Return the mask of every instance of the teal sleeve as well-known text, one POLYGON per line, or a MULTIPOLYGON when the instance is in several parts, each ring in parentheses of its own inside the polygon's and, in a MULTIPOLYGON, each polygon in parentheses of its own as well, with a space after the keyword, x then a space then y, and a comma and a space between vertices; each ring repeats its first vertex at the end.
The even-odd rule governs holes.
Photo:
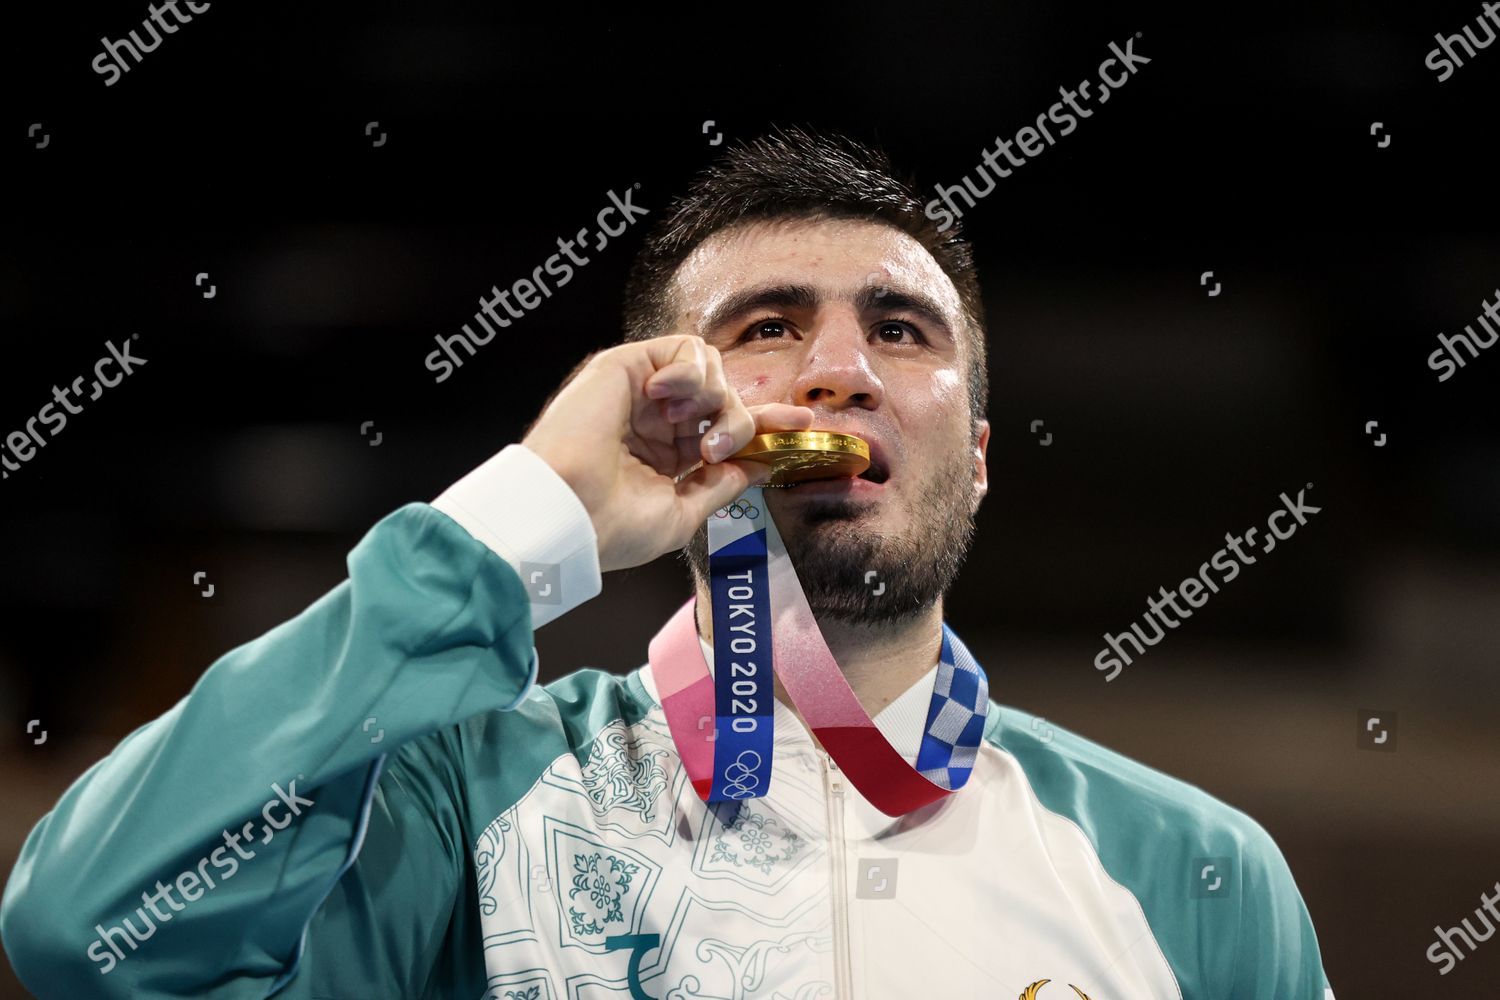
POLYGON ((462 812, 464 782, 456 767, 462 756, 453 745, 452 729, 412 742, 390 757, 377 785, 357 855, 311 920, 298 966, 276 996, 277 1000, 357 1000, 374 997, 441 998, 478 995, 483 991, 482 940, 477 917, 476 882, 462 812))
POLYGON ((1328 984, 1322 965, 1320 951, 1309 913, 1282 853, 1266 830, 1246 817, 1240 859, 1242 878, 1239 930, 1232 997, 1236 1000, 1282 1000, 1286 998, 1324 999, 1328 984))
POLYGON ((467 856, 453 802, 461 783, 438 731, 476 714, 519 706, 536 680, 530 603, 517 572, 446 515, 426 504, 409 504, 377 523, 349 554, 349 577, 292 620, 221 657, 173 709, 132 733, 74 783, 28 836, 0 901, 0 934, 18 977, 39 997, 258 998, 280 991, 289 996, 421 996, 458 903, 467 856), (317 993, 316 979, 334 972, 357 988, 317 993), (142 940, 120 930, 128 918, 142 940))

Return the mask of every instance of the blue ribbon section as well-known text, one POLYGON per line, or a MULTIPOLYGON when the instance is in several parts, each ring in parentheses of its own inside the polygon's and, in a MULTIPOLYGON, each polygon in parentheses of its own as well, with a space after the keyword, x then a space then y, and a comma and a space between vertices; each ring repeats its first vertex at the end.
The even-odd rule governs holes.
POLYGON ((926 728, 915 765, 918 771, 939 786, 952 791, 962 787, 970 776, 982 738, 988 710, 988 683, 986 673, 944 621, 939 666, 929 707, 926 728))
POLYGON ((724 511, 741 523, 717 532, 711 519, 709 534, 713 634, 716 729, 713 782, 709 801, 735 800, 764 796, 769 790, 773 750, 774 684, 766 528, 751 531, 741 519, 753 513, 769 516, 753 502, 747 503, 743 497, 724 511), (715 548, 716 535, 740 535, 715 548))

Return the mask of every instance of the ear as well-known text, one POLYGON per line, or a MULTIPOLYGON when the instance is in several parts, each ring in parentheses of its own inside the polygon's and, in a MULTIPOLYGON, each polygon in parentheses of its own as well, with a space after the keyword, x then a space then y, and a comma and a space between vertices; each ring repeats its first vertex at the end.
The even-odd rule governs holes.
POLYGON ((977 512, 980 503, 988 491, 987 447, 990 435, 990 426, 987 419, 979 419, 975 425, 980 429, 973 453, 975 476, 975 490, 973 504, 973 511, 977 512))

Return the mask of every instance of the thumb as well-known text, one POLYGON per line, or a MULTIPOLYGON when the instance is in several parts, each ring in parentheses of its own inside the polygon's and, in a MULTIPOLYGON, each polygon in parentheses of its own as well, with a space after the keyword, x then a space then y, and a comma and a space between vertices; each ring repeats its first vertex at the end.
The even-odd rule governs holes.
POLYGON ((769 464, 755 461, 728 459, 718 463, 706 464, 678 484, 678 492, 695 524, 701 524, 717 510, 731 503, 749 488, 762 484, 770 478, 772 469, 769 464))

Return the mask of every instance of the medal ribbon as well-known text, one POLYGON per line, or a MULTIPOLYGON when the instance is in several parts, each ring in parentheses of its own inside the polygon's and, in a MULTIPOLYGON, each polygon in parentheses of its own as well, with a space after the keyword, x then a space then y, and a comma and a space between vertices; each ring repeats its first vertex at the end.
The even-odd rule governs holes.
POLYGON ((774 687, 767 661, 819 741, 868 801, 889 816, 901 816, 962 787, 971 772, 988 714, 987 675, 944 622, 938 674, 915 767, 895 751, 865 711, 827 647, 759 487, 753 487, 708 520, 715 670, 711 676, 700 646, 694 617, 696 597, 688 600, 649 643, 649 659, 672 735, 698 796, 708 802, 764 796, 770 789, 774 687))

